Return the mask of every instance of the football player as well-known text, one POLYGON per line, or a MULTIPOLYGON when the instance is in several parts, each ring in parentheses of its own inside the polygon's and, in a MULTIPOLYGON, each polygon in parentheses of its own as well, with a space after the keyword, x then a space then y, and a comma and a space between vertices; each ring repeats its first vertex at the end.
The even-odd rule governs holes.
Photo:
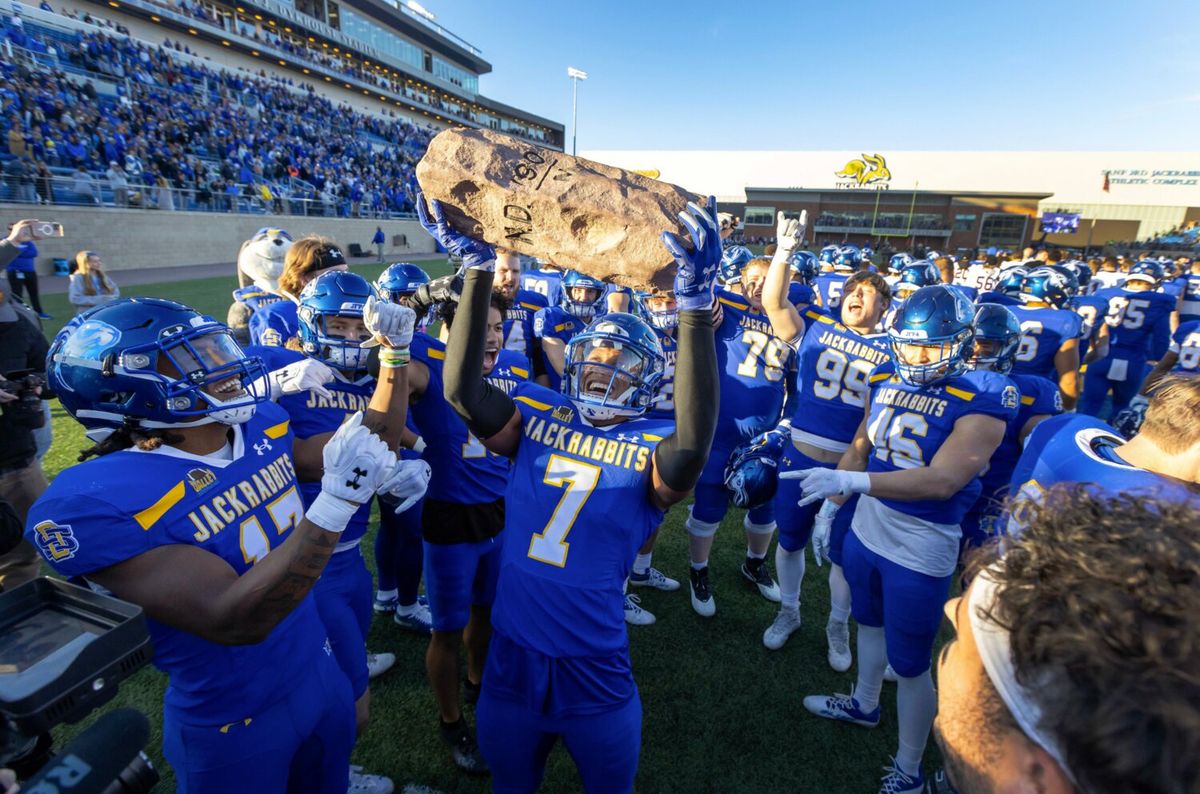
POLYGON ((1010 481, 1026 438, 1039 423, 1062 412, 1061 396, 1056 385, 1043 377, 1011 373, 1021 340, 1021 327, 1014 314, 1004 306, 984 303, 979 305, 973 322, 975 345, 969 364, 971 369, 995 372, 1005 375, 1016 385, 1020 394, 1020 405, 1016 414, 1007 426, 1004 437, 981 477, 982 493, 963 519, 963 548, 976 548, 998 532, 997 520, 1001 513, 1003 500, 1008 496, 1010 481))
POLYGON ((557 306, 560 299, 563 274, 563 270, 546 260, 536 259, 534 268, 526 272, 521 276, 520 285, 522 289, 540 294, 545 297, 548 306, 557 306))
POLYGON ((979 296, 979 302, 997 303, 1006 306, 1015 306, 1021 303, 1019 297, 1021 284, 1028 273, 1028 269, 1021 264, 1010 264, 1001 267, 997 275, 993 291, 982 291, 979 296))
POLYGON ((595 317, 606 312, 605 299, 607 284, 600 280, 571 269, 563 275, 560 304, 538 310, 534 317, 533 333, 540 342, 545 374, 539 375, 539 382, 555 391, 559 390, 565 363, 565 348, 570 339, 585 328, 595 317))
MULTIPOLYGON (((356 724, 350 684, 334 658, 312 591, 354 514, 401 472, 389 447, 400 439, 390 426, 406 409, 394 396, 407 391, 403 366, 393 368, 365 407, 339 428, 323 449, 321 490, 306 510, 298 490, 291 423, 285 411, 267 400, 265 368, 259 358, 247 358, 224 326, 172 301, 135 297, 89 311, 57 336, 49 356, 48 376, 64 407, 98 443, 79 457, 86 462, 62 471, 31 511, 26 535, 59 574, 80 578, 144 609, 158 667, 170 677, 164 701, 164 749, 180 792, 241 791, 347 791, 356 724)), ((406 359, 414 315, 401 309, 387 326, 389 355, 406 359)), ((391 791, 378 780, 368 790, 391 791)))
MULTIPOLYGON (((432 619, 426 598, 419 595, 424 556, 421 526, 423 499, 398 512, 399 503, 387 496, 381 496, 378 529, 375 542, 375 559, 378 581, 373 607, 377 614, 392 614, 394 622, 403 629, 428 636, 432 629, 432 619)), ((428 275, 420 266, 409 263, 394 263, 384 270, 373 286, 376 299, 406 306, 417 290, 431 281, 428 275)), ((403 442, 396 455, 402 460, 418 460, 426 445, 409 411, 403 442)), ((429 317, 417 315, 417 329, 424 332, 429 317)))
MULTIPOLYGON (((836 465, 854 437, 862 418, 869 372, 890 358, 887 338, 875 331, 890 300, 889 286, 881 276, 863 271, 848 277, 840 311, 841 323, 811 310, 802 314, 786 299, 783 265, 778 251, 785 251, 803 238, 806 215, 797 222, 786 221, 780 213, 777 255, 772 261, 763 293, 763 303, 776 335, 797 351, 798 389, 790 414, 779 427, 757 440, 761 443, 777 443, 784 449, 780 469, 786 471, 836 465), (779 435, 778 443, 769 436, 779 435)), ((799 489, 794 480, 781 480, 773 503, 780 534, 775 557, 781 600, 781 610, 762 636, 768 649, 779 649, 800 626, 799 593, 805 570, 804 548, 811 536, 816 506, 798 507, 799 489)), ((851 504, 840 513, 827 549, 814 549, 818 566, 826 558, 832 561, 829 577, 831 608, 826 628, 829 664, 840 673, 848 670, 852 662, 849 644, 850 591, 841 571, 841 545, 855 507, 851 504)))
POLYGON ((1194 261, 1189 263, 1189 270, 1185 270, 1186 285, 1183 291, 1179 308, 1179 324, 1200 320, 1200 256, 1194 261))
POLYGON ((1029 271, 1022 279, 1019 296, 1022 305, 1009 307, 1021 323, 1022 341, 1017 353, 1013 373, 1043 376, 1059 385, 1065 410, 1073 409, 1079 395, 1079 374, 1080 364, 1079 343, 1083 319, 1067 307, 1074 289, 1073 278, 1065 271, 1043 266, 1029 271))
MULTIPOLYGON (((795 366, 794 352, 775 333, 762 308, 762 290, 771 260, 755 257, 742 270, 742 295, 718 291, 718 300, 721 316, 716 330, 721 396, 717 435, 699 483, 686 525, 689 534, 690 588, 692 609, 705 618, 715 614, 716 607, 709 578, 708 561, 715 534, 729 508, 729 493, 725 486, 725 467, 736 448, 779 423, 795 366)), ((743 520, 748 548, 740 573, 768 601, 779 602, 779 590, 770 572, 765 558, 776 526, 771 502, 749 510, 743 520)))
POLYGON ((1171 315, 1176 305, 1176 299, 1155 290, 1161 280, 1161 267, 1155 262, 1146 260, 1131 267, 1122 286, 1100 290, 1095 295, 1108 303, 1104 322, 1109 328, 1108 352, 1105 357, 1089 365, 1079 406, 1079 412, 1098 417, 1110 390, 1112 394, 1112 414, 1116 415, 1126 408, 1137 394, 1146 373, 1147 363, 1153 365, 1166 351, 1169 344, 1171 315))
POLYGON ((950 256, 943 255, 935 258, 929 257, 939 271, 941 283, 952 286, 960 291, 972 302, 976 301, 979 293, 978 289, 972 286, 958 283, 956 279, 956 267, 954 259, 950 256))
POLYGON ((249 336, 251 344, 259 346, 285 347, 298 335, 297 312, 298 296, 308 282, 325 272, 346 270, 348 266, 342 251, 331 239, 311 234, 298 240, 289 249, 285 257, 283 271, 279 278, 279 292, 289 299, 269 304, 254 312, 249 319, 249 336))
MULTIPOLYGON (((837 248, 836 253, 831 262, 832 272, 822 272, 816 279, 816 289, 821 307, 832 316, 837 316, 845 283, 849 276, 858 270, 862 260, 860 251, 854 246, 848 245, 837 248)), ((823 257, 828 247, 822 251, 823 257)))
POLYGON ((742 270, 749 261, 754 258, 754 254, 747 248, 741 245, 734 245, 725 249, 720 263, 719 274, 721 287, 725 290, 736 294, 740 294, 742 270))
MULTIPOLYGON (((433 469, 422 517, 425 546, 425 580, 434 629, 426 656, 426 668, 439 710, 441 735, 458 767, 469 774, 485 774, 489 769, 464 719, 460 698, 459 652, 465 643, 467 655, 466 700, 477 701, 491 637, 492 609, 500 567, 501 535, 507 522, 505 490, 509 480, 509 459, 486 447, 479 434, 472 432, 446 397, 446 383, 449 376, 446 345, 424 334, 416 334, 412 343, 413 363, 409 372, 410 410, 423 435, 437 442, 427 444, 422 455, 433 469)), ((529 363, 519 354, 503 347, 509 307, 502 290, 489 288, 475 294, 484 304, 474 330, 481 354, 473 363, 475 376, 498 394, 512 393, 518 384, 529 379, 529 363)), ((418 199, 418 213, 424 228, 450 252, 463 255, 468 276, 478 258, 459 243, 463 238, 446 223, 440 204, 418 199)), ((445 301, 440 308, 443 325, 453 333, 460 303, 445 301)), ((516 261, 515 254, 495 254, 487 247, 487 259, 501 269, 505 261, 516 261)), ((526 502, 517 499, 518 511, 524 511, 526 502)))
POLYGON ((516 352, 532 363, 539 354, 535 349, 534 318, 536 313, 549 305, 547 297, 537 292, 521 288, 521 258, 515 251, 501 248, 497 250, 497 261, 495 289, 505 297, 509 305, 504 325, 504 349, 516 352))
POLYGON ((712 327, 713 292, 721 249, 713 198, 705 211, 693 205, 680 217, 694 240, 690 253, 672 234, 663 238, 679 264, 673 291, 678 304, 677 425, 644 417, 652 402, 664 362, 652 329, 634 315, 614 312, 596 321, 569 345, 563 394, 532 384, 521 384, 508 396, 478 375, 485 350, 483 327, 492 280, 490 247, 443 227, 442 244, 461 253, 467 266, 460 322, 452 329, 446 364, 446 394, 489 450, 514 460, 506 498, 522 507, 507 514, 501 575, 493 617, 494 636, 478 710, 480 743, 492 769, 495 790, 531 792, 538 788, 548 754, 560 737, 577 766, 585 791, 632 792, 640 746, 641 707, 629 662, 627 633, 620 609, 622 587, 638 549, 658 526, 668 508, 685 497, 699 477, 716 424, 718 378, 712 327))
POLYGON ((1018 389, 1001 374, 967 369, 973 345, 973 305, 953 287, 940 285, 919 289, 894 317, 888 331, 894 361, 881 365, 870 377, 867 409, 853 442, 836 469, 817 467, 785 473, 782 477, 800 479, 804 504, 861 493, 843 549, 843 568, 852 592, 852 612, 858 624, 858 683, 851 695, 806 696, 804 706, 818 716, 874 728, 880 720, 879 696, 886 666, 890 663, 898 678, 899 749, 881 784, 880 793, 919 792, 925 783, 920 764, 937 705, 930 672, 931 652, 941 621, 941 612, 958 559, 962 518, 981 493, 980 475, 1003 438, 1006 426, 1018 411, 1018 389))
POLYGON ((1137 432, 1144 418, 1149 395, 1153 393, 1154 388, 1166 375, 1193 376, 1200 375, 1200 321, 1191 321, 1180 325, 1173 335, 1168 350, 1146 378, 1138 395, 1131 402, 1129 407, 1113 418, 1113 426, 1120 431, 1123 436, 1130 438, 1137 432))

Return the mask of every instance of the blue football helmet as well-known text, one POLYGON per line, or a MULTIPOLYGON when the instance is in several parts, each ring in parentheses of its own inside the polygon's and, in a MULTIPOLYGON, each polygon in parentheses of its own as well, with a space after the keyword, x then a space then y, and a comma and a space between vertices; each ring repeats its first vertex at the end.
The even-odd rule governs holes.
POLYGON ((937 259, 941 258, 945 255, 935 250, 927 250, 925 254, 922 258, 931 262, 935 262, 937 259))
POLYGON ((1131 267, 1126 277, 1126 281, 1137 280, 1149 282, 1156 287, 1163 281, 1163 269, 1160 264, 1152 260, 1147 259, 1138 262, 1131 267))
POLYGON ((671 293, 660 293, 656 295, 649 293, 642 293, 636 302, 640 309, 639 315, 653 327, 663 331, 673 329, 678 326, 679 314, 677 306, 671 293), (668 305, 655 308, 652 304, 665 300, 670 301, 668 305))
POLYGON ((941 284, 941 275, 936 265, 927 260, 918 260, 907 265, 900 272, 900 277, 894 288, 894 292, 902 299, 923 287, 941 284))
POLYGON ((1066 307, 1072 295, 1077 292, 1077 284, 1072 274, 1064 268, 1042 266, 1029 272, 1022 281, 1018 297, 1025 303, 1041 302, 1058 309, 1066 307))
POLYGON ((603 281, 571 269, 565 273, 562 279, 560 298, 560 305, 569 314, 585 322, 590 322, 599 314, 603 313, 607 285, 603 281), (577 289, 596 290, 596 297, 590 301, 585 299, 577 299, 573 292, 577 289))
POLYGON ((999 272, 996 290, 1001 293, 1015 298, 1020 292, 1021 286, 1029 271, 1024 265, 1013 265, 1004 268, 999 272))
POLYGON ((833 263, 835 271, 846 272, 857 271, 862 262, 862 255, 857 246, 850 245, 846 245, 839 248, 833 263))
POLYGON ((1085 289, 1089 284, 1092 278, 1092 272, 1087 263, 1081 260, 1070 260, 1063 263, 1063 266, 1070 270, 1075 277, 1078 286, 1081 291, 1085 289))
POLYGON ((816 255, 807 250, 801 250, 794 253, 789 263, 793 274, 799 276, 799 281, 810 286, 814 284, 816 279, 820 272, 820 263, 816 255))
POLYGON ((426 271, 414 264, 402 262, 390 264, 373 284, 376 297, 380 300, 396 303, 400 303, 401 299, 414 293, 418 286, 430 283, 430 277, 426 271))
POLYGON ((567 343, 561 390, 589 420, 604 420, 619 416, 640 416, 651 408, 665 369, 665 358, 656 334, 648 324, 631 313, 612 312, 596 320, 567 343))
POLYGON ((833 266, 841 247, 831 244, 823 247, 818 255, 818 259, 822 263, 833 266))
POLYGON ((265 366, 259 357, 246 357, 227 326, 177 302, 154 298, 128 298, 99 306, 73 319, 54 339, 47 356, 47 380, 67 412, 84 426, 90 438, 97 441, 110 431, 131 425, 147 428, 187 427, 216 422, 229 425, 244 423, 252 417, 257 405, 269 398, 265 366))
POLYGON ((767 503, 774 498, 778 485, 779 466, 788 438, 785 434, 777 432, 767 432, 739 446, 730 456, 724 471, 724 484, 735 506, 744 509, 752 509, 767 503))
POLYGON ((903 380, 912 385, 929 385, 965 372, 973 347, 973 329, 974 307, 962 292, 944 284, 924 287, 913 293, 893 315, 888 331, 889 341, 897 371, 903 380), (928 351, 935 354, 932 360, 910 363, 910 358, 923 357, 928 351), (913 348, 926 348, 922 352, 913 348))
POLYGON ((740 283, 742 270, 749 261, 754 258, 754 254, 745 246, 733 245, 724 250, 720 265, 720 281, 724 286, 740 283))
POLYGON ((981 303, 977 308, 973 323, 974 327, 975 347, 970 363, 971 368, 1008 374, 1014 366, 1016 354, 1020 345, 1022 332, 1019 320, 1009 309, 999 304, 991 303, 981 303), (990 350, 987 355, 980 355, 980 342, 988 342, 990 350))
POLYGON ((335 271, 322 274, 308 283, 302 291, 297 313, 299 337, 302 352, 337 369, 349 372, 361 371, 366 368, 369 350, 362 348, 360 344, 370 338, 364 333, 360 338, 350 339, 328 333, 328 321, 333 317, 362 319, 366 300, 373 295, 373 288, 361 275, 347 271, 335 271))
POLYGON ((894 272, 898 272, 902 271, 904 267, 915 261, 911 255, 907 253, 901 252, 892 255, 889 260, 889 269, 894 272))

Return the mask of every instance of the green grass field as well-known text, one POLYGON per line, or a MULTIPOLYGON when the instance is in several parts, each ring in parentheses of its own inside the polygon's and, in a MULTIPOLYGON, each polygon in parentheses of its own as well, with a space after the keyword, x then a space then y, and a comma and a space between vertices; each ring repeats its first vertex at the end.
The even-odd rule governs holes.
MULTIPOLYGON (((760 637, 777 609, 745 586, 738 571, 745 545, 741 511, 731 510, 717 537, 710 566, 718 609, 715 618, 704 620, 692 612, 685 587, 674 593, 643 593, 643 605, 659 617, 656 626, 630 627, 633 664, 644 707, 642 748, 637 785, 640 792, 707 791, 788 791, 857 794, 876 791, 881 768, 896 749, 894 686, 884 686, 884 721, 874 730, 830 723, 807 714, 800 701, 807 694, 850 690, 854 673, 836 674, 826 664, 824 628, 828 607, 826 569, 809 565, 802 595, 803 628, 782 651, 766 651, 760 637)), ((354 762, 403 784, 418 783, 447 792, 488 791, 487 780, 468 779, 456 771, 436 734, 437 714, 424 674, 425 639, 401 631, 389 618, 376 617, 369 639, 370 650, 395 652, 397 666, 372 684, 372 722, 355 751, 354 762)), ((155 730, 148 751, 163 777, 159 791, 174 790, 172 773, 161 755, 161 699, 166 676, 147 668, 123 684, 111 706, 131 706, 148 715, 155 730)), ((130 287, 123 294, 171 297, 223 319, 230 299, 232 277, 130 287)), ((686 505, 678 505, 667 517, 655 554, 654 565, 676 579, 687 580, 686 505)), ((44 464, 50 477, 72 463, 86 443, 80 428, 55 404, 53 446, 44 464)), ((550 760, 543 792, 579 791, 579 780, 568 756, 559 748, 550 760)), ((64 296, 48 296, 45 307, 62 322, 71 315, 64 296)), ((95 714, 82 724, 58 729, 62 741, 88 724, 95 714)), ((362 549, 373 568, 373 527, 362 549)), ((372 279, 380 266, 353 268, 372 279)), ((927 773, 936 754, 929 750, 927 773)), ((434 276, 442 274, 438 267, 427 267, 434 276)))

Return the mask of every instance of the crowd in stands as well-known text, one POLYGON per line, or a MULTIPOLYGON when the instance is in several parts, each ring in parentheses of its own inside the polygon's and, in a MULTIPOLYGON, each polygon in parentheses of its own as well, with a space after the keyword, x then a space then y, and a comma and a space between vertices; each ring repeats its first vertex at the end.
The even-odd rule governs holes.
POLYGON ((1122 249, 1165 251, 1200 255, 1200 221, 1192 220, 1156 237, 1143 241, 1112 243, 1115 247, 1122 249))
POLYGON ((816 226, 893 228, 898 229, 906 228, 923 229, 946 229, 946 222, 938 217, 916 216, 910 217, 906 215, 894 214, 882 214, 873 218, 867 215, 838 214, 825 212, 821 214, 816 221, 816 226))

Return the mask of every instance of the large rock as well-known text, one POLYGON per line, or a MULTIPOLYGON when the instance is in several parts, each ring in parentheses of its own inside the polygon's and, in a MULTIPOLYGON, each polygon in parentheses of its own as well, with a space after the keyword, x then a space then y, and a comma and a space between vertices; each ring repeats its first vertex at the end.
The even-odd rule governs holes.
POLYGON ((442 202, 449 222, 459 231, 498 245, 634 289, 671 289, 675 264, 659 238, 662 231, 675 231, 690 249, 691 243, 677 216, 691 199, 703 206, 703 200, 679 187, 618 168, 553 151, 490 130, 451 129, 434 137, 415 174, 426 197, 442 202))

